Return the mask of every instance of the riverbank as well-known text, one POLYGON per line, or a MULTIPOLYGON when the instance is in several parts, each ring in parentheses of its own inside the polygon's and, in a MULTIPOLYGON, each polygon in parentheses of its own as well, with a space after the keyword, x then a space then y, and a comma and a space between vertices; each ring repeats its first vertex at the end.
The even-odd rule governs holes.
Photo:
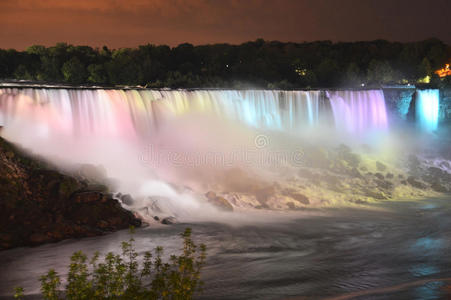
POLYGON ((125 210, 118 201, 114 199, 105 186, 91 184, 85 180, 64 174, 58 171, 51 165, 40 159, 27 154, 23 150, 0 137, 0 250, 22 246, 33 246, 45 243, 58 241, 69 238, 77 238, 100 235, 132 226, 141 226, 141 221, 134 216, 132 212, 125 210))

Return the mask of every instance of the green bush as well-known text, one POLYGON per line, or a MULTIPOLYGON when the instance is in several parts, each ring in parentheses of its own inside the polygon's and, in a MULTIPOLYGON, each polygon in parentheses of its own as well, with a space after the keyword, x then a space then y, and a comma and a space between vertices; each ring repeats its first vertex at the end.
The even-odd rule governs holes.
MULTIPOLYGON (((200 272, 205 262, 206 256, 206 246, 202 244, 198 247, 191 238, 191 229, 187 228, 181 236, 183 240, 183 247, 181 255, 172 255, 167 263, 162 260, 163 249, 158 247, 152 252, 145 252, 141 265, 138 261, 139 256, 135 249, 133 236, 126 242, 121 242, 122 254, 106 253, 103 262, 99 262, 100 255, 97 251, 89 261, 86 255, 80 251, 76 252, 72 255, 67 278, 67 283, 64 289, 60 289, 61 283, 60 277, 55 270, 51 269, 48 273, 40 277, 42 295, 44 299, 49 300, 69 299, 73 300, 94 299, 191 299, 196 292, 200 292, 203 283, 200 279, 200 272)), ((15 299, 22 299, 23 289, 19 287, 15 289, 15 299)))

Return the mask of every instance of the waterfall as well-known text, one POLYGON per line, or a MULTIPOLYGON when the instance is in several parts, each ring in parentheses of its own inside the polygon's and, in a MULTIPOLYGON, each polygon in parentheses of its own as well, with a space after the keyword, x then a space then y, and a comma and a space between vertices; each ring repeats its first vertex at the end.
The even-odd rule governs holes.
MULTIPOLYGON (((120 136, 125 138, 148 137, 157 129, 160 123, 188 114, 207 114, 216 118, 242 123, 253 128, 294 132, 318 126, 325 120, 335 124, 336 129, 341 132, 360 133, 370 130, 381 129, 385 130, 388 126, 386 109, 383 94, 381 90, 365 91, 342 91, 328 92, 333 116, 328 111, 328 107, 321 104, 321 92, 313 91, 217 90, 197 90, 193 91, 177 90, 104 90, 30 89, 0 89, 0 111, 3 121, 12 120, 17 117, 36 121, 43 127, 47 127, 65 134, 101 136, 120 136)), ((422 120, 428 120, 437 114, 436 110, 429 114, 429 106, 422 104, 431 101, 433 92, 421 91, 418 103, 421 107, 420 111, 428 112, 421 115, 422 120)))
POLYGON ((387 122, 383 94, 379 91, 329 92, 329 100, 322 91, 222 90, 127 90, 36 88, 2 88, 0 92, 0 122, 4 123, 3 136, 26 147, 70 171, 85 163, 103 166, 114 185, 114 190, 131 194, 135 199, 132 208, 136 211, 145 212, 142 207, 151 207, 156 200, 160 209, 179 216, 193 214, 209 215, 198 195, 205 192, 208 181, 228 168, 241 167, 252 169, 266 166, 264 162, 286 157, 293 158, 292 153, 299 154, 300 143, 323 140, 333 142, 338 132, 348 134, 347 138, 353 138, 356 131, 362 134, 366 130, 386 130, 387 122))
POLYGON ((422 130, 427 132, 431 132, 437 129, 438 125, 439 107, 439 89, 430 89, 426 90, 416 90, 416 104, 415 108, 416 116, 416 120, 418 127, 422 130))
POLYGON ((331 104, 335 122, 336 129, 340 132, 357 133, 364 133, 369 131, 382 130, 386 130, 388 126, 387 114, 383 92, 380 90, 370 90, 366 91, 335 91, 327 93, 331 104))
POLYGON ((158 127, 159 123, 187 114, 208 114, 220 119, 239 122, 258 129, 281 130, 298 130, 303 128, 316 126, 319 122, 320 110, 320 91, 264 91, 260 90, 236 91, 232 90, 218 91, 199 90, 195 91, 174 90, 170 91, 136 90, 78 90, 56 89, 1 89, 0 94, 0 111, 4 114, 4 118, 12 120, 17 117, 35 121, 42 125, 67 134, 79 135, 108 136, 121 136, 129 138, 151 135, 158 127))

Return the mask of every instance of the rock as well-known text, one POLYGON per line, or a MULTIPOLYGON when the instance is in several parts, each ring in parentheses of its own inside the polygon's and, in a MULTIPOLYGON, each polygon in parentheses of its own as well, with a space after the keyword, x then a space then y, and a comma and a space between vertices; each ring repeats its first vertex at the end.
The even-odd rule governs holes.
POLYGON ((49 239, 48 235, 40 233, 34 233, 29 237, 29 241, 33 244, 41 244, 50 241, 50 237, 49 239))
POLYGON ((175 217, 171 216, 164 218, 161 223, 167 225, 175 224, 177 223, 177 219, 175 217))
POLYGON ((132 197, 130 196, 132 195, 126 194, 124 196, 123 194, 120 198, 122 202, 123 203, 129 206, 131 206, 132 205, 134 201, 132 197))
POLYGON ((233 207, 228 200, 223 197, 219 196, 217 196, 215 192, 211 191, 210 191, 205 194, 205 195, 209 203, 220 209, 224 211, 233 211, 233 207))
POLYGON ((160 221, 160 218, 157 216, 155 216, 152 218, 156 221, 160 221))
POLYGON ((305 160, 310 167, 319 168, 328 168, 330 164, 327 151, 323 148, 319 147, 310 147, 305 149, 306 160, 305 160))
POLYGON ((407 182, 412 186, 419 189, 425 189, 428 187, 425 184, 419 181, 414 177, 413 176, 409 176, 407 179, 407 182))
POLYGON ((365 197, 366 196, 376 199, 382 200, 386 200, 387 198, 387 197, 383 192, 376 189, 372 189, 368 188, 364 190, 365 197))
POLYGON ((390 181, 384 180, 375 180, 375 182, 379 188, 381 188, 387 190, 392 189, 394 185, 390 181))
POLYGON ((442 193, 447 193, 448 191, 448 189, 444 186, 441 184, 437 182, 431 185, 431 187, 434 191, 442 193))
POLYGON ((356 204, 366 204, 369 202, 359 199, 351 201, 356 204))
POLYGON ((386 170, 387 169, 386 165, 378 161, 376 161, 376 166, 377 170, 382 172, 386 170))
POLYGON ((375 173, 374 175, 377 179, 382 180, 384 180, 384 175, 378 172, 379 173, 375 173))
POLYGON ((449 169, 451 169, 451 166, 449 162, 447 161, 443 161, 438 165, 442 168, 449 169))
POLYGON ((294 203, 295 202, 287 202, 286 204, 289 209, 294 210, 296 209, 296 207, 294 203))
POLYGON ((363 177, 357 168, 355 168, 355 167, 351 169, 349 173, 349 175, 355 178, 363 178, 363 177))
POLYGON ((100 202, 102 200, 103 196, 103 194, 99 192, 95 191, 88 191, 84 192, 76 193, 72 198, 75 202, 80 203, 100 202))
POLYGON ((85 180, 59 172, 47 164, 27 154, 17 147, 0 138, 0 250, 6 248, 22 246, 32 246, 44 243, 57 241, 69 238, 77 238, 104 234, 105 232, 127 228, 132 225, 136 227, 141 226, 141 220, 136 218, 131 212, 124 209, 117 200, 113 199, 112 195, 105 192, 105 188, 95 184, 88 184, 85 180), (4 236, 11 236, 11 240, 1 240, 4 236), (6 155, 9 151, 15 155, 6 155))
POLYGON ((212 199, 216 198, 216 193, 212 191, 210 191, 206 193, 205 196, 206 196, 208 200, 214 200, 212 199))
POLYGON ((413 154, 411 154, 408 156, 407 163, 407 167, 408 167, 410 172, 412 173, 416 173, 420 167, 421 165, 421 163, 417 156, 413 154))
POLYGON ((105 220, 100 220, 99 222, 98 220, 97 226, 103 229, 105 229, 109 226, 108 222, 104 221, 105 220))
POLYGON ((390 173, 387 173, 385 177, 388 179, 393 179, 394 178, 394 174, 390 173))
POLYGON ((233 207, 225 198, 218 196, 216 196, 216 197, 210 200, 209 199, 209 203, 213 205, 221 210, 226 211, 233 211, 233 207))
POLYGON ((310 203, 309 198, 306 196, 298 192, 290 192, 286 193, 286 195, 295 200, 305 205, 309 205, 310 203))
POLYGON ((82 164, 79 169, 79 172, 78 172, 80 176, 91 181, 98 182, 102 182, 107 176, 106 169, 102 166, 95 166, 91 164, 82 164))
POLYGON ((359 165, 361 161, 361 159, 359 155, 350 151, 352 150, 347 146, 343 144, 342 144, 335 150, 337 150, 338 158, 344 160, 351 167, 355 167, 356 169, 359 165))

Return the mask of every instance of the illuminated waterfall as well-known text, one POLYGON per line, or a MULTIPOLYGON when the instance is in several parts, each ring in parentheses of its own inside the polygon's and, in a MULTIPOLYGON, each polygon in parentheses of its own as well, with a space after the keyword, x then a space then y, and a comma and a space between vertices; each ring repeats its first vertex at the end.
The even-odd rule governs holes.
POLYGON ((180 216, 194 213, 207 216, 211 215, 197 195, 204 194, 209 179, 215 178, 216 170, 222 170, 220 162, 231 161, 227 166, 261 166, 261 158, 252 154, 270 155, 269 150, 299 149, 298 143, 305 141, 324 140, 333 142, 342 137, 336 133, 347 134, 346 138, 362 137, 353 133, 387 129, 387 119, 382 91, 329 92, 329 99, 322 91, 218 90, 119 90, 85 89, 5 88, 0 90, 0 114, 5 127, 1 134, 8 139, 30 149, 64 168, 76 168, 80 164, 103 165, 109 178, 113 179, 115 191, 131 194, 135 200, 133 208, 139 211, 157 201, 162 210, 180 216), (271 137, 269 147, 256 152, 256 136, 271 137), (213 157, 222 159, 197 166, 198 159, 213 157), (191 166, 196 166, 192 173, 191 166))
POLYGON ((415 109, 416 113, 416 120, 417 124, 422 130, 430 132, 436 130, 438 126, 439 106, 439 89, 430 89, 428 90, 417 90, 416 95, 416 105, 415 109))
POLYGON ((377 130, 384 130, 388 128, 388 122, 384 96, 382 90, 371 90, 367 91, 340 91, 328 92, 328 96, 332 107, 336 127, 340 132, 361 133, 377 130))
MULTIPOLYGON (((174 90, 100 90, 34 89, 1 89, 0 94, 0 109, 6 122, 17 117, 36 122, 43 126, 40 131, 44 132, 46 127, 67 134, 101 136, 120 136, 128 138, 150 136, 158 127, 159 123, 187 114, 207 114, 216 118, 239 122, 258 129, 294 131, 315 127, 325 119, 331 119, 338 131, 353 133, 376 129, 386 129, 388 125, 383 94, 381 90, 367 91, 348 91, 328 92, 330 104, 326 105, 320 91, 275 91, 253 90, 242 91, 230 90, 198 90, 194 91, 174 90), (329 112, 332 108, 333 115, 329 112)), ((430 94, 425 91, 419 95, 430 94)), ((419 103, 423 103, 421 95, 419 103)))

